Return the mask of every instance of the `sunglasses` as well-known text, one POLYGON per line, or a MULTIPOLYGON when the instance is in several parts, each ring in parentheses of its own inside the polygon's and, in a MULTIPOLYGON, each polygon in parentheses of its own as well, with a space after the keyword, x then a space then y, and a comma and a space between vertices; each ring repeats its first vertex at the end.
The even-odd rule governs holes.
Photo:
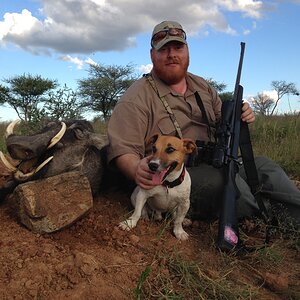
POLYGON ((151 46, 154 47, 162 40, 167 36, 174 36, 179 37, 185 40, 186 40, 186 33, 182 29, 176 28, 172 28, 168 29, 160 31, 153 36, 151 40, 151 46))

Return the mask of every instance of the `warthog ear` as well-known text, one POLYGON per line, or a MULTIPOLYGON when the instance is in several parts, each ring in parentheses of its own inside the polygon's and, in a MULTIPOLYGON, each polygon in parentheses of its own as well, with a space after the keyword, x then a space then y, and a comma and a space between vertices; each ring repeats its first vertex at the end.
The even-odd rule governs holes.
POLYGON ((195 152, 196 154, 197 150, 197 147, 194 141, 190 139, 183 139, 183 145, 185 149, 187 155, 188 154, 195 152))
POLYGON ((94 146, 98 149, 100 150, 105 146, 108 144, 107 139, 105 135, 101 135, 94 133, 93 132, 90 136, 90 144, 94 146))

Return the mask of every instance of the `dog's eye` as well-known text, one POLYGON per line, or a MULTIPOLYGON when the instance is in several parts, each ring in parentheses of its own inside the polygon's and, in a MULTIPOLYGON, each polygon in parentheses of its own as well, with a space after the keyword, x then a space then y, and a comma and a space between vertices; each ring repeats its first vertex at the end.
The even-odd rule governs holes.
POLYGON ((167 151, 165 152, 169 154, 175 151, 175 148, 174 148, 170 146, 171 147, 167 147, 165 151, 167 151))
POLYGON ((157 149, 154 145, 152 148, 152 152, 155 153, 157 152, 157 149))

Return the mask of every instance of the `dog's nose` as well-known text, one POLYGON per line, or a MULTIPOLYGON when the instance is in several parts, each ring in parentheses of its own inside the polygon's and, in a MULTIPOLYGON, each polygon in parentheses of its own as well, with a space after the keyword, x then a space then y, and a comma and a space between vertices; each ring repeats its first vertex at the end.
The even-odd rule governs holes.
POLYGON ((148 166, 150 170, 154 172, 158 169, 159 165, 157 163, 153 162, 149 162, 148 166))

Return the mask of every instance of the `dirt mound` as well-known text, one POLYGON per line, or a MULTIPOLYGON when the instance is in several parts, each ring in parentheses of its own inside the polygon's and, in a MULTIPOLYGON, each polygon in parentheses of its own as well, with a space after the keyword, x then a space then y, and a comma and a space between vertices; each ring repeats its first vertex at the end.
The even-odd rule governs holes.
MULTIPOLYGON (((200 222, 194 222, 192 227, 187 229, 191 239, 182 243, 173 236, 169 221, 160 223, 140 221, 135 229, 130 232, 124 232, 117 227, 118 223, 125 218, 131 209, 128 196, 118 192, 111 192, 95 198, 93 209, 84 218, 68 228, 56 233, 42 235, 31 232, 18 222, 13 202, 8 198, 0 202, 0 221, 1 225, 0 240, 0 299, 151 299, 159 298, 196 299, 295 299, 299 296, 300 268, 299 254, 295 245, 279 237, 275 239, 270 247, 240 257, 219 253, 214 246, 214 238, 217 233, 217 225, 200 222)), ((243 238, 259 243, 263 241, 263 232, 254 225, 247 224, 243 238)))

